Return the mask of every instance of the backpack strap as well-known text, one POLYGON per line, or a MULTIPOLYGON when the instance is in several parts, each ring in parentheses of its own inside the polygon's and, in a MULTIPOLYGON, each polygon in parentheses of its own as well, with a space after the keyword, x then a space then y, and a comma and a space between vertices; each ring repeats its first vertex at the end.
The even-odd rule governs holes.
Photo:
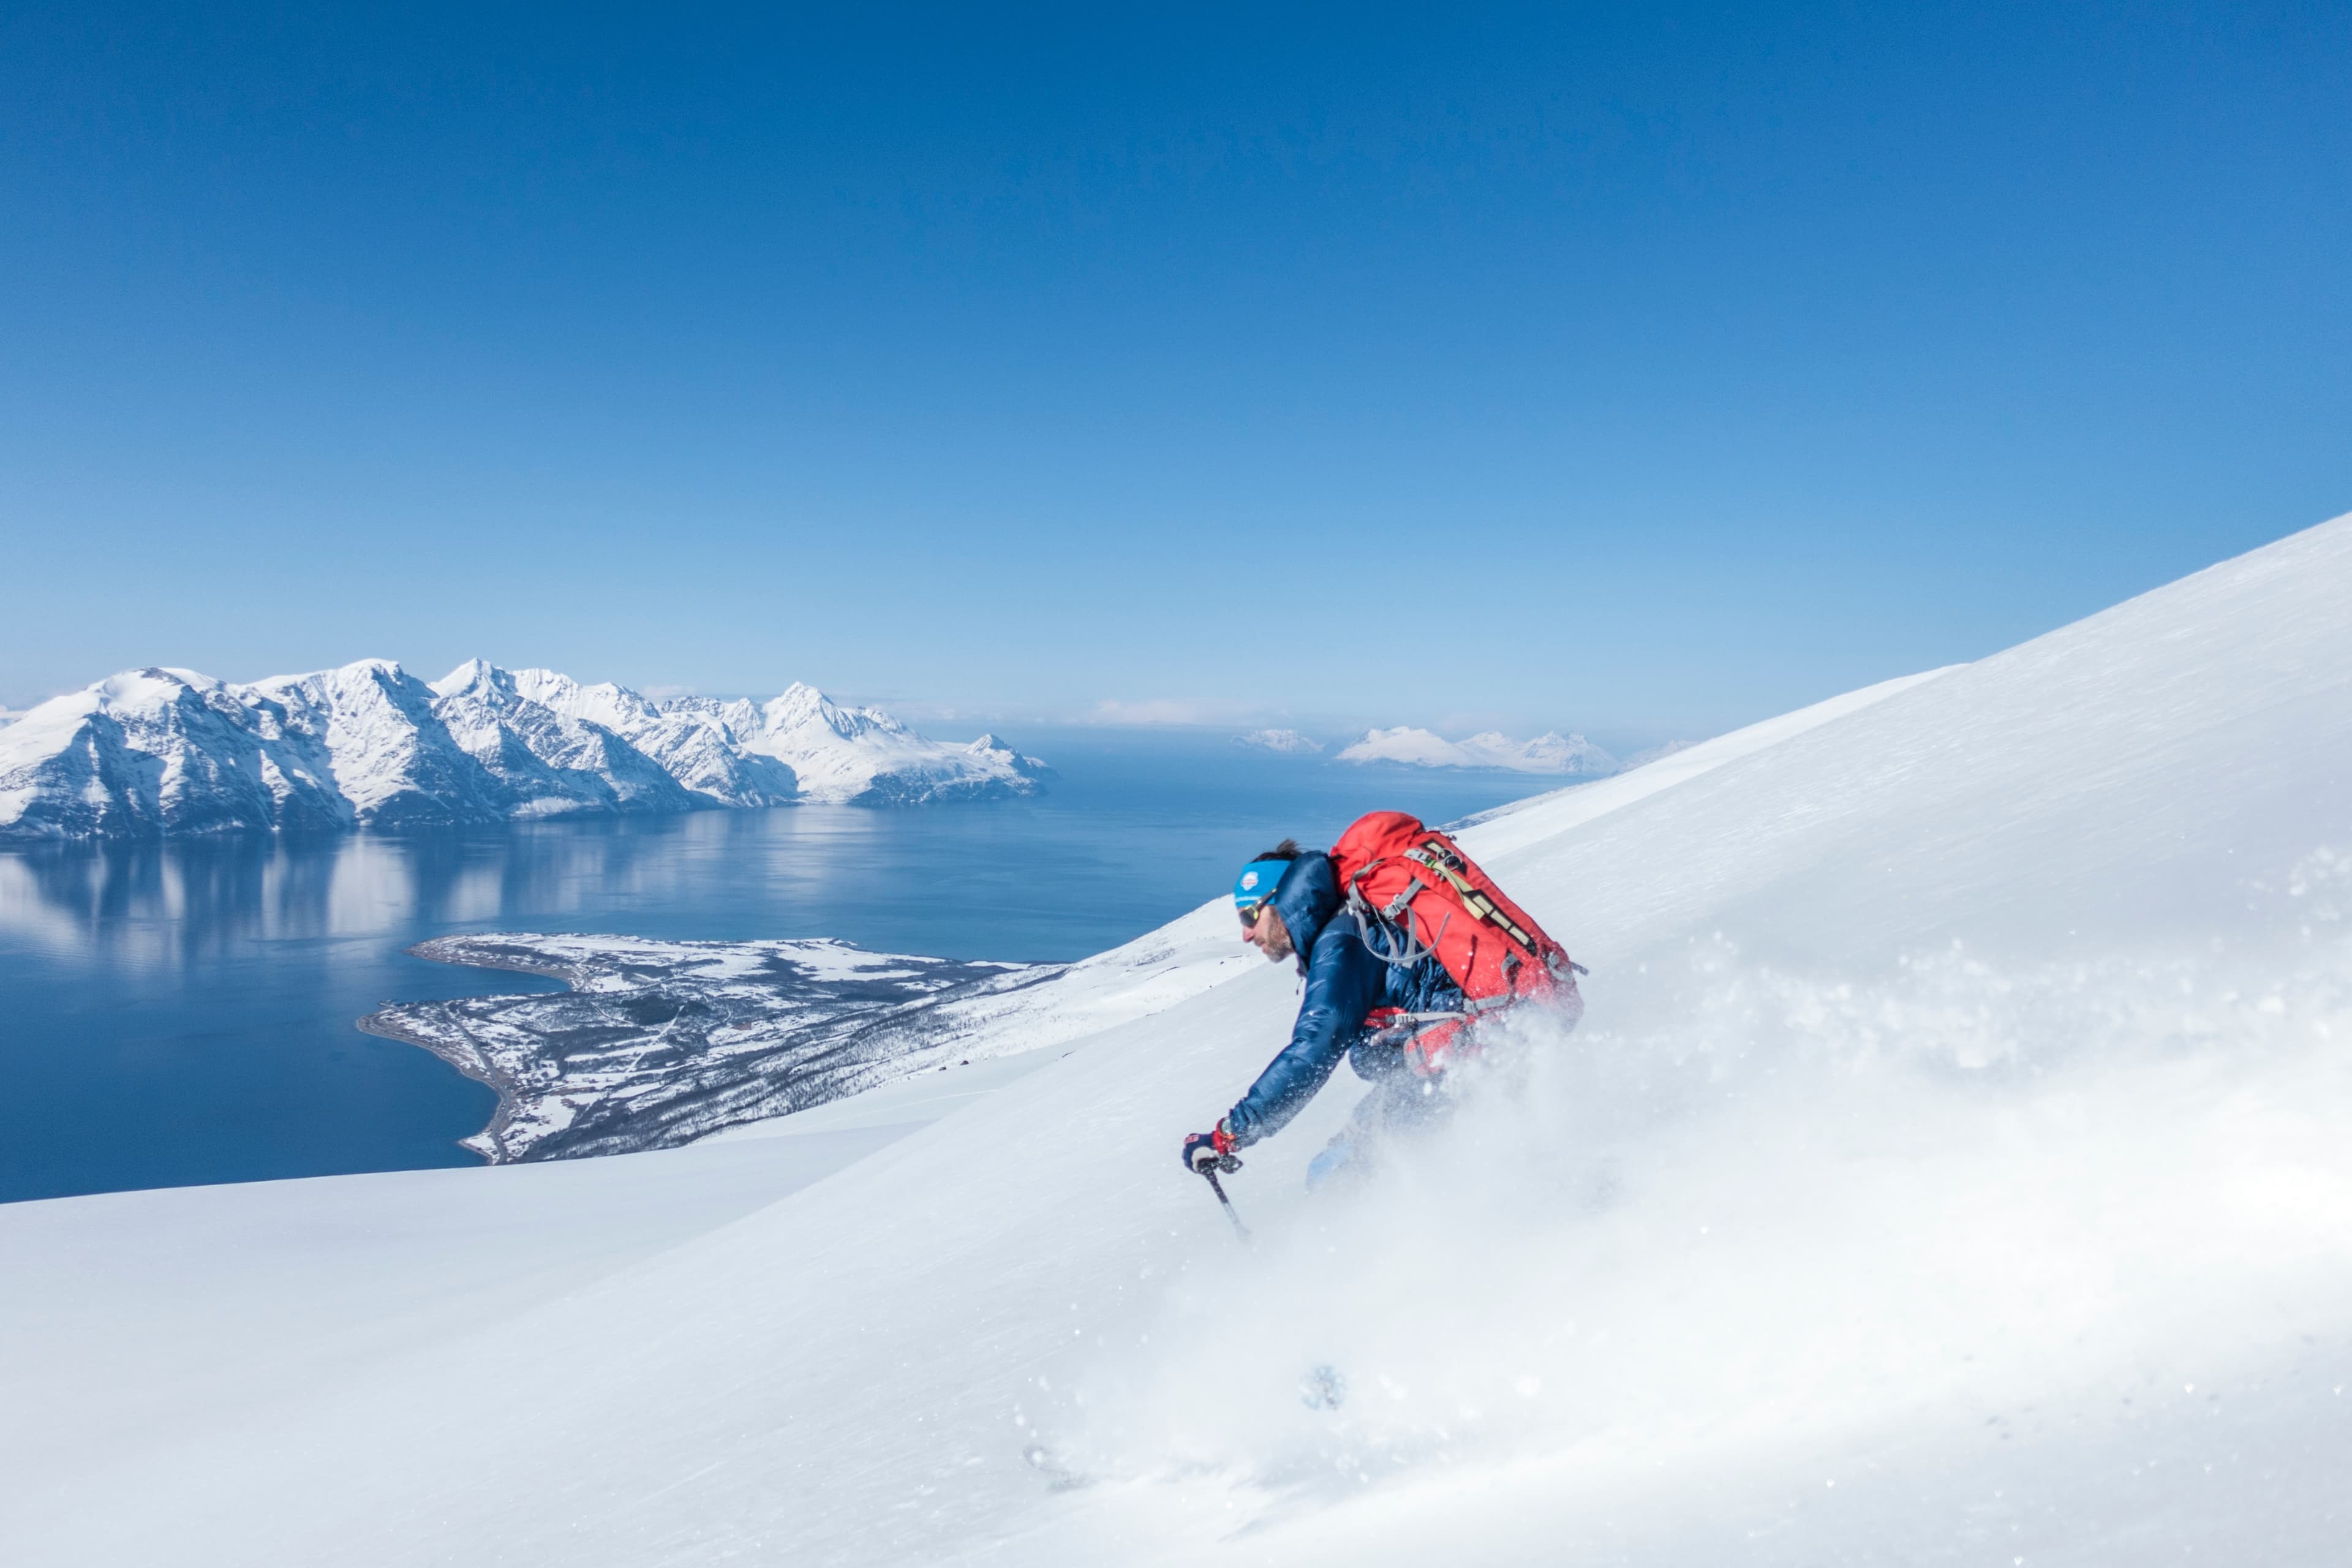
POLYGON ((1369 951, 1391 967, 1409 968, 1435 954, 1433 943, 1421 943, 1413 935, 1409 906, 1424 887, 1417 879, 1383 909, 1374 910, 1361 889, 1360 881, 1386 861, 1372 860, 1351 876, 1348 887, 1346 907, 1355 920, 1360 939, 1369 951), (1389 935, 1387 940, 1375 940, 1375 926, 1389 935))
MULTIPOLYGON (((1408 852, 1404 858, 1425 867, 1450 885, 1470 914, 1499 928, 1530 953, 1540 950, 1536 939, 1508 916, 1482 891, 1460 874, 1460 861, 1433 842, 1408 852)), ((1401 895, 1398 903, 1409 901, 1410 895, 1401 895)))

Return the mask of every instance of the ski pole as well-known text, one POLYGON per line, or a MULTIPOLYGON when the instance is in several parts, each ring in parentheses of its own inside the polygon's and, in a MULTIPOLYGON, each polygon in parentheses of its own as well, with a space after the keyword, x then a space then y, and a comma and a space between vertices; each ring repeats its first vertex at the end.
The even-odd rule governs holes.
POLYGON ((1205 1178, 1244 1245, 1251 1241, 1251 1234, 1242 1221, 1218 1179, 1218 1170, 1238 1171, 1242 1163, 1234 1156, 1228 1154, 1217 1161, 1201 1167, 1201 1173, 1205 1178))

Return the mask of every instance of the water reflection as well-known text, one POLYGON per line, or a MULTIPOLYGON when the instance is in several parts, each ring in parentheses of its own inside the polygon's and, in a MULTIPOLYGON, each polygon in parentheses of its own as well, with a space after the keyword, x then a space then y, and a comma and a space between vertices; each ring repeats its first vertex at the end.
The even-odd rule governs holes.
POLYGON ((555 920, 616 904, 665 903, 709 884, 720 866, 769 883, 767 896, 821 887, 894 824, 872 811, 804 809, 789 813, 700 815, 646 823, 541 825, 490 836, 346 837, 319 839, 247 836, 213 840, 43 847, 0 854, 0 934, 54 960, 98 959, 134 968, 200 964, 252 943, 372 936, 425 927, 470 927, 520 912, 555 920))
POLYGON ((427 901, 452 908, 469 904, 483 917, 497 910, 496 863, 466 865, 462 847, 360 837, 320 843, 247 837, 214 842, 65 847, 0 856, 0 928, 52 958, 99 958, 135 967, 198 964, 251 942, 382 932, 408 922, 427 901))

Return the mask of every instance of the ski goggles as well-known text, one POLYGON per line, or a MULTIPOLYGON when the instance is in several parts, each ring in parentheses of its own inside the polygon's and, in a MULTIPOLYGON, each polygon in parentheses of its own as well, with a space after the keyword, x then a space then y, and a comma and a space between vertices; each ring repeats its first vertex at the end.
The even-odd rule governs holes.
POLYGON ((1252 862, 1242 869, 1234 887, 1233 897, 1244 926, 1254 926, 1262 907, 1272 899, 1283 876, 1294 862, 1286 860, 1269 859, 1252 862))

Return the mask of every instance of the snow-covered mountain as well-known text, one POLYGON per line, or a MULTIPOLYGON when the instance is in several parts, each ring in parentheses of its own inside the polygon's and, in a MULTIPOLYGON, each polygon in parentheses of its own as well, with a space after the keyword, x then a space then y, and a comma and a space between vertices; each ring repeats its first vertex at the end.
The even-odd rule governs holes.
MULTIPOLYGON (((339 822, 388 827, 490 822, 501 819, 521 803, 502 783, 459 746, 437 714, 435 690, 389 660, 366 659, 339 668, 234 686, 186 672, 169 672, 250 704, 265 723, 272 711, 283 712, 285 725, 313 745, 325 762, 324 778, 341 801, 339 822)), ((166 766, 192 766, 203 760, 199 736, 189 735, 184 744, 157 752, 166 766)), ((281 809, 272 826, 300 827, 313 825, 281 809)), ((135 705, 116 702, 109 711, 128 716, 135 705)), ((166 820, 165 831, 185 831, 184 825, 166 820)), ((0 793, 6 788, 5 766, 0 766, 0 793)), ((5 805, 0 804, 0 830, 5 829, 5 805)))
POLYGON ((508 814, 517 817, 583 812, 625 813, 685 811, 700 804, 676 777, 611 727, 551 708, 524 694, 516 676, 477 658, 434 684, 434 711, 458 746, 502 784, 512 802, 508 814))
MULTIPOLYGON (((513 672, 515 684, 524 697, 566 717, 604 726, 655 761, 687 789, 717 804, 741 808, 786 804, 800 795, 791 770, 773 759, 746 751, 729 720, 693 701, 661 703, 608 681, 587 687, 552 670, 531 668, 513 672)), ((709 706, 739 708, 748 719, 751 703, 709 706)))
POLYGON ((1496 731, 1483 732, 1458 742, 1448 742, 1426 729, 1402 726, 1369 730, 1363 738, 1338 752, 1338 760, 1360 764, 1381 763, 1429 767, 1497 769, 1528 773, 1601 777, 1618 772, 1619 763, 1606 752, 1580 735, 1549 732, 1525 742, 1512 740, 1496 731))
MULTIPOLYGON (((757 722, 737 731, 746 752, 780 761, 793 771, 804 798, 869 804, 911 804, 942 799, 1033 792, 1048 769, 1040 760, 1020 755, 990 734, 961 746, 926 740, 878 708, 837 706, 811 686, 795 683, 758 710, 757 722)), ((748 718, 747 705, 727 704, 719 712, 731 725, 748 718)))
POLYGON ((1234 744, 1286 754, 1310 755, 1321 753, 1325 749, 1322 744, 1292 729, 1261 729, 1234 738, 1234 744))
POLYGON ((481 824, 554 815, 675 812, 705 807, 758 807, 796 800, 892 804, 1034 791, 1045 766, 986 737, 967 746, 928 741, 877 709, 843 709, 797 683, 767 707, 693 700, 660 704, 611 683, 587 688, 548 669, 506 670, 477 658, 429 687, 388 660, 368 659, 330 670, 233 685, 187 669, 152 668, 125 672, 32 709, 0 731, 0 840, 481 824))
MULTIPOLYGON (((123 673, 36 707, 0 734, 0 837, 68 837, 271 827, 320 828, 349 826, 355 818, 355 796, 379 805, 397 797, 404 757, 368 758, 371 734, 414 731, 397 719, 383 723, 381 710, 429 711, 430 692, 405 689, 396 668, 388 673, 391 688, 341 726, 326 721, 310 689, 294 683, 232 687, 193 671, 152 668, 123 673), (337 767, 380 761, 383 773, 370 790, 355 778, 353 795, 341 788, 337 767)), ((367 686, 373 667, 354 666, 345 672, 354 688, 367 686)))

